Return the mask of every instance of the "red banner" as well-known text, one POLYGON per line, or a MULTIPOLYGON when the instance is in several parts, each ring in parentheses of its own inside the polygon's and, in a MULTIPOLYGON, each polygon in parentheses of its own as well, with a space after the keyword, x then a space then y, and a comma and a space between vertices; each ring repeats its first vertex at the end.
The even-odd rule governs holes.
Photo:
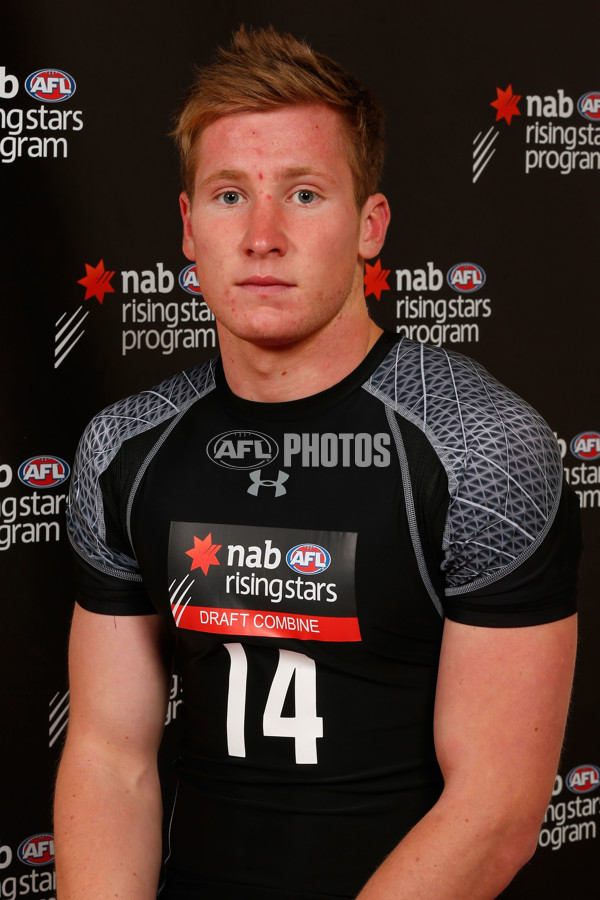
POLYGON ((258 610, 248 610, 189 606, 174 614, 177 627, 198 631, 222 634, 327 641, 361 641, 358 618, 312 616, 284 613, 270 613, 258 610))

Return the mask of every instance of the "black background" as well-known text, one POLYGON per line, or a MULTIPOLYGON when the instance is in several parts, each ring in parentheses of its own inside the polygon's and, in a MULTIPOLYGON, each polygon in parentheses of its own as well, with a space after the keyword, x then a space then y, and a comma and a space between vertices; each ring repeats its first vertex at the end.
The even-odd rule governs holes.
MULTIPOLYGON (((3 10, 1 66, 20 80, 17 96, 0 100, 2 108, 36 109, 41 105, 23 90, 28 74, 52 66, 72 74, 78 87, 72 99, 48 108, 82 110, 84 128, 67 132, 68 158, 23 158, 0 164, 2 241, 0 356, 3 386, 1 463, 12 467, 12 483, 0 489, 0 499, 32 493, 16 476, 21 462, 40 453, 57 456, 71 463, 80 431, 96 410, 207 356, 194 350, 165 355, 150 349, 121 356, 122 305, 121 270, 156 270, 157 261, 177 275, 187 262, 180 251, 177 157, 168 135, 174 111, 194 71, 240 22, 289 30, 348 67, 380 96, 388 115, 388 152, 384 183, 394 215, 380 264, 392 272, 380 301, 368 298, 374 317, 382 324, 395 329, 395 268, 425 268, 429 260, 445 274, 456 262, 476 262, 487 274, 482 296, 491 298, 492 316, 479 320, 480 342, 452 346, 477 358, 498 377, 537 407, 566 445, 579 432, 599 430, 597 373, 598 305, 597 287, 599 171, 524 171, 526 95, 556 95, 559 89, 574 100, 600 86, 599 44, 600 9, 596 2, 444 3, 401 4, 380 0, 354 5, 324 0, 295 3, 115 2, 35 1, 3 10), (473 139, 494 125, 496 89, 510 84, 522 99, 510 126, 500 120, 494 158, 474 185, 472 171, 473 139), (84 336, 57 370, 54 366, 55 320, 81 306, 88 312, 84 336), (101 305, 76 282, 101 259, 116 273, 101 305)), ((0 753, 3 803, 0 844, 12 848, 13 863, 0 871, 0 881, 32 871, 17 859, 16 849, 24 838, 51 829, 49 806, 60 741, 49 747, 48 710, 67 691, 65 649, 72 599, 71 566, 61 519, 62 542, 18 543, 3 552, 2 655, 0 682, 4 736, 0 753)), ((600 762, 600 732, 597 712, 598 654, 598 500, 583 511, 587 552, 582 573, 581 646, 574 702, 560 774, 563 779, 575 765, 600 762)), ((543 848, 506 893, 514 898, 592 897, 598 839, 590 837, 557 849, 543 848)), ((576 111, 568 120, 545 120, 579 127, 585 122, 576 111)), ((171 296, 157 294, 153 299, 186 299, 177 282, 171 296)), ((581 465, 567 448, 565 465, 581 465)), ((433 297, 452 295, 447 283, 433 297)), ((565 787, 557 800, 575 798, 565 787)))

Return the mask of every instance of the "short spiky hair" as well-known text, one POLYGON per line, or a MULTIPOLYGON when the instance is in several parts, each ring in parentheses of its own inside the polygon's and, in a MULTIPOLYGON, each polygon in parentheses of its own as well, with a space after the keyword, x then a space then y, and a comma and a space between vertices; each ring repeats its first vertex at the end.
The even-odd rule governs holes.
POLYGON ((200 135, 207 126, 221 117, 234 113, 267 111, 290 105, 325 104, 339 113, 345 126, 348 149, 348 159, 353 175, 355 199, 361 209, 368 196, 377 191, 383 165, 384 148, 383 135, 384 118, 382 109, 375 97, 337 63, 324 55, 313 51, 308 45, 289 34, 279 34, 272 26, 258 30, 248 30, 242 25, 233 35, 228 49, 219 48, 215 60, 199 70, 182 109, 177 118, 173 133, 180 151, 183 187, 192 198, 196 165, 195 152, 200 135))

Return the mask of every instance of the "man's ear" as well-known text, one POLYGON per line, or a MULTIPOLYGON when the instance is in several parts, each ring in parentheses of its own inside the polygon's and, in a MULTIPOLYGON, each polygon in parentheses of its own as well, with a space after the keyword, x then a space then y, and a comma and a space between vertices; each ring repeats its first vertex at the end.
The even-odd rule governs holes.
POLYGON ((184 255, 191 261, 195 261, 195 254, 191 222, 191 210, 192 204, 187 192, 182 192, 179 198, 179 202, 183 225, 183 237, 182 246, 184 255))
POLYGON ((359 255, 364 259, 370 259, 379 254, 384 242, 391 215, 388 202, 384 194, 378 193, 368 197, 361 213, 361 228, 359 244, 359 255))

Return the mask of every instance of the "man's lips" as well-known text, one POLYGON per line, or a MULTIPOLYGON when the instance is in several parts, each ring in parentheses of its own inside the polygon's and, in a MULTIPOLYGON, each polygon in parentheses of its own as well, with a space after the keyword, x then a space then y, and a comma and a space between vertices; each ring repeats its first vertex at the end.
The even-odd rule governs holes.
POLYGON ((273 285, 292 286, 292 283, 278 277, 266 275, 265 276, 255 275, 241 281, 237 284, 244 285, 266 285, 268 286, 273 285))
POLYGON ((294 284, 276 276, 263 276, 255 275, 238 282, 237 286, 249 292, 264 295, 268 295, 283 292, 295 286, 294 284))

